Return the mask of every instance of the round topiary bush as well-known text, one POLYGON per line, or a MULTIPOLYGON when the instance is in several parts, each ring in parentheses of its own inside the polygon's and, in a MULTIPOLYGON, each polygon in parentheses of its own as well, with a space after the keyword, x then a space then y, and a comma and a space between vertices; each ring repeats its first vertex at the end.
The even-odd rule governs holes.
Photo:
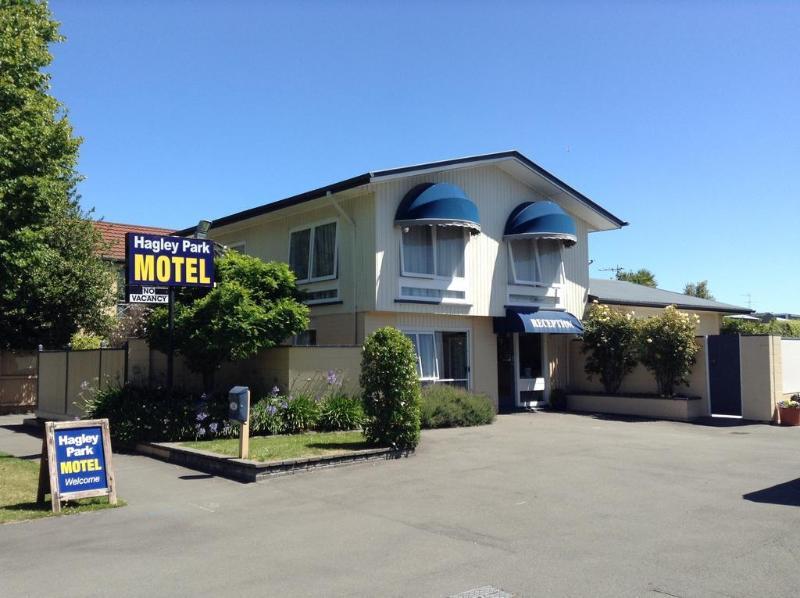
POLYGON ((403 333, 393 327, 384 327, 375 331, 367 338, 363 348, 360 381, 364 394, 364 409, 366 418, 363 426, 366 439, 372 444, 388 446, 401 449, 412 449, 418 444, 420 435, 420 387, 416 366, 416 357, 412 343, 403 333))

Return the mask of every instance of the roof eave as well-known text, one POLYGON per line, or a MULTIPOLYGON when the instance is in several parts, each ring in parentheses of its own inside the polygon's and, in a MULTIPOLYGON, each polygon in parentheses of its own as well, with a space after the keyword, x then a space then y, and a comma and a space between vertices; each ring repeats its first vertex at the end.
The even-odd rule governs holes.
POLYGON ((614 299, 604 299, 590 293, 588 296, 590 301, 597 300, 600 304, 623 306, 640 307, 663 308, 674 304, 678 309, 694 311, 700 311, 731 314, 747 314, 754 313, 754 309, 742 308, 734 306, 727 307, 701 306, 691 305, 674 302, 655 302, 633 301, 614 299))

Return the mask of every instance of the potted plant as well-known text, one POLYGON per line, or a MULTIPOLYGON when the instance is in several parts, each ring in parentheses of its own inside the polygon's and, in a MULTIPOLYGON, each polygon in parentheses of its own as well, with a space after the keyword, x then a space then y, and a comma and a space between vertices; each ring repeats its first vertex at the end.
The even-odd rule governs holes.
POLYGON ((780 419, 780 424, 787 426, 800 426, 800 395, 795 394, 788 400, 783 400, 778 403, 780 419))

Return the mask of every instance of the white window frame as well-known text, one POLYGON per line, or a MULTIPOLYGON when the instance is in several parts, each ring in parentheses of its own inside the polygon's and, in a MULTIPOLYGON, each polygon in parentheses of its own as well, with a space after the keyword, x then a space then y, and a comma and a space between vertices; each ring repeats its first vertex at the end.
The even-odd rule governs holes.
POLYGON ((298 226, 289 230, 289 244, 287 254, 287 263, 291 264, 291 240, 292 234, 306 230, 310 230, 309 239, 308 277, 301 279, 297 278, 297 283, 303 284, 338 279, 339 222, 337 218, 329 218, 298 226), (334 252, 333 262, 334 268, 333 274, 320 277, 313 277, 314 258, 315 228, 332 223, 335 223, 334 252))
POLYGON ((532 287, 557 288, 564 284, 565 275, 564 270, 564 246, 560 244, 558 248, 559 256, 558 281, 552 284, 545 283, 540 280, 523 280, 517 276, 517 267, 515 263, 513 241, 519 241, 526 240, 533 245, 533 251, 536 262, 536 270, 541 277, 542 271, 542 263, 539 254, 539 239, 508 239, 508 254, 511 260, 511 272, 512 284, 515 284, 532 287))
MULTIPOLYGON (((462 382, 466 381, 467 389, 472 389, 473 353, 471 339, 471 330, 463 328, 448 328, 438 327, 434 329, 400 329, 403 334, 410 336, 431 335, 433 338, 434 361, 435 377, 420 377, 420 382, 429 382, 434 384, 447 383, 462 382), (466 333, 467 365, 467 379, 446 379, 440 378, 441 366, 439 359, 438 343, 436 337, 437 333, 466 333)), ((417 350, 416 355, 418 370, 421 374, 422 370, 421 359, 417 350)), ((418 337, 416 346, 419 347, 419 339, 418 337)))
POLYGON ((400 245, 401 267, 401 276, 411 278, 420 278, 432 280, 462 280, 467 278, 467 264, 466 255, 469 238, 465 227, 457 227, 461 231, 464 242, 464 276, 443 276, 436 274, 438 259, 437 250, 438 229, 439 225, 404 225, 400 227, 400 245), (405 266, 405 262, 403 234, 405 228, 411 228, 411 226, 427 226, 432 228, 432 236, 433 268, 434 272, 432 274, 412 272, 407 270, 405 266))

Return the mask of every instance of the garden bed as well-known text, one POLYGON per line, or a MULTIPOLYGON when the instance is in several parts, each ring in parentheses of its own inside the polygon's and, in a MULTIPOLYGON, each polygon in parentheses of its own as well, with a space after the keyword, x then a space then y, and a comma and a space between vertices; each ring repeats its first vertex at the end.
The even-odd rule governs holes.
POLYGON ((238 439, 223 439, 177 443, 141 443, 137 445, 137 451, 152 457, 211 474, 243 482, 253 482, 273 476, 290 474, 314 469, 352 464, 372 460, 385 460, 405 457, 414 452, 385 448, 368 448, 360 432, 334 432, 271 436, 250 438, 250 459, 240 459, 236 457, 238 453, 238 439))
POLYGON ((688 421, 706 416, 704 402, 700 397, 663 397, 645 394, 639 395, 612 395, 600 393, 570 393, 567 397, 567 406, 570 411, 624 415, 661 419, 683 421, 688 421))

